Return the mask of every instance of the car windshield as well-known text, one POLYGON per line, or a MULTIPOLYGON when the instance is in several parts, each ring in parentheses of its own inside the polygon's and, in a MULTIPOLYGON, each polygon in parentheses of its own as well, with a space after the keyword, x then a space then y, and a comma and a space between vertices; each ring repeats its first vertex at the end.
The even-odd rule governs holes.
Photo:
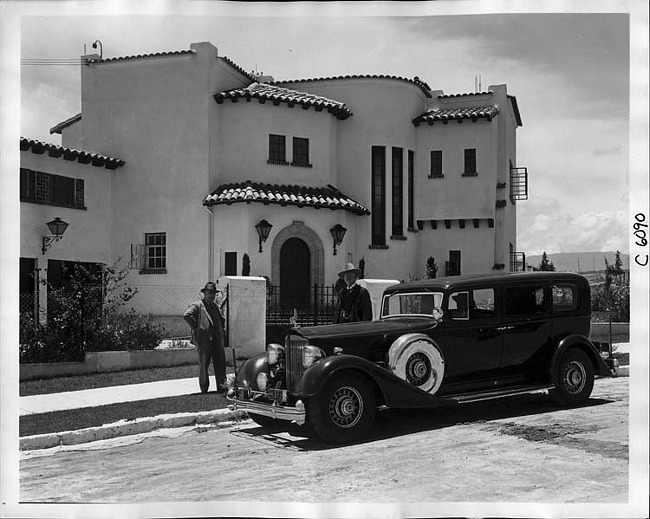
POLYGON ((408 315, 420 315, 432 317, 434 308, 440 308, 442 304, 443 294, 440 292, 423 292, 419 293, 395 293, 384 296, 382 307, 382 317, 388 317, 408 315))

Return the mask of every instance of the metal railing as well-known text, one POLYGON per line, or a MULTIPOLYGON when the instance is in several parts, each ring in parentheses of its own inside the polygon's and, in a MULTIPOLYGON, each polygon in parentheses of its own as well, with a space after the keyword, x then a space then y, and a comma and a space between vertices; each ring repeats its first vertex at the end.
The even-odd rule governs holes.
POLYGON ((268 326, 306 326, 328 324, 334 322, 338 308, 338 294, 333 285, 321 285, 315 284, 310 287, 306 287, 302 289, 295 289, 274 285, 267 285, 267 300, 266 321, 268 326))

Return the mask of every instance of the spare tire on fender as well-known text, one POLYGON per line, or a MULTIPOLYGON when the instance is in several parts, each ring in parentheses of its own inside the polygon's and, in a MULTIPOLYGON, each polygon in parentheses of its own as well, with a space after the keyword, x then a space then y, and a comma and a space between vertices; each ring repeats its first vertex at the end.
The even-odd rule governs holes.
POLYGON ((405 334, 393 342, 389 350, 389 365, 393 373, 404 380, 424 391, 434 395, 439 389, 444 377, 444 359, 439 349, 425 334, 405 334))

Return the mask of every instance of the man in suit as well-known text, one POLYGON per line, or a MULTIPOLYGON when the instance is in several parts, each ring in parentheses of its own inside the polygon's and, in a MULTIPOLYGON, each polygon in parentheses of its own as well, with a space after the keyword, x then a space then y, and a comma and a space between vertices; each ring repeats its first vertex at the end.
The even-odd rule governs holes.
POLYGON ((213 364, 218 393, 224 393, 227 389, 226 381, 225 342, 225 320, 221 308, 215 301, 217 288, 215 282, 208 282, 201 290, 204 298, 191 304, 183 317, 192 330, 192 338, 191 342, 197 349, 199 360, 199 384, 202 393, 207 393, 209 386, 209 375, 208 371, 211 363, 213 364))
POLYGON ((340 295, 339 312, 335 323, 342 323, 364 321, 372 321, 372 307, 369 292, 363 287, 357 283, 361 273, 360 269, 354 267, 353 263, 347 263, 344 268, 339 274, 345 282, 346 287, 341 289, 340 295))

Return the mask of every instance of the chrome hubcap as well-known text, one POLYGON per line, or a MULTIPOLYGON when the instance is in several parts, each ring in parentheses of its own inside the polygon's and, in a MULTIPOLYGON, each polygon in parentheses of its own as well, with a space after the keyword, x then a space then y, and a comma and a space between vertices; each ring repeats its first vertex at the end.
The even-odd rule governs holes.
POLYGON ((342 428, 348 428, 352 427, 358 423, 363 413, 363 401, 361 395, 355 388, 346 386, 340 388, 335 391, 330 400, 329 413, 331 420, 338 426, 342 428))
POLYGON ((416 353, 409 358, 406 368, 406 377, 408 382, 414 385, 419 386, 426 382, 432 372, 430 360, 424 353, 416 353))
POLYGON ((579 361, 572 361, 567 364, 564 377, 564 381, 567 392, 574 394, 580 393, 586 385, 586 371, 584 366, 579 361))

